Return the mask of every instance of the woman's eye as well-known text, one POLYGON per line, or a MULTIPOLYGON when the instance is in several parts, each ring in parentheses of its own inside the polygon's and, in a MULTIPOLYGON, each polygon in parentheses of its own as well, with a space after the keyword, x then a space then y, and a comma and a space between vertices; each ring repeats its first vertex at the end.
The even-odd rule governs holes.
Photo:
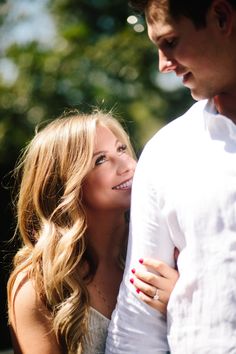
POLYGON ((96 166, 101 164, 106 161, 106 156, 105 155, 101 155, 96 159, 95 164, 96 166))
POLYGON ((118 152, 123 152, 127 151, 127 145, 123 144, 118 147, 118 152))

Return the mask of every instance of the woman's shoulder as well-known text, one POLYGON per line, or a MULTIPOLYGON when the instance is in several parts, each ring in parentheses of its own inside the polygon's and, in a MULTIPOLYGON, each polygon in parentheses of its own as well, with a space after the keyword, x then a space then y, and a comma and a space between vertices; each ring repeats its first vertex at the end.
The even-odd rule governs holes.
POLYGON ((19 291, 23 292, 27 292, 26 288, 27 289, 29 290, 33 285, 32 281, 29 276, 29 271, 27 270, 22 270, 16 275, 12 289, 12 294, 16 295, 19 291))
POLYGON ((33 281, 28 272, 22 271, 15 278, 11 294, 9 308, 9 319, 13 345, 14 349, 16 353, 33 353, 56 354, 61 353, 61 349, 56 339, 55 333, 53 331, 53 327, 51 315, 37 291, 33 281))
POLYGON ((30 278, 29 273, 27 270, 23 270, 17 274, 12 287, 11 297, 12 301, 17 299, 22 299, 23 301, 24 302, 29 300, 31 301, 36 295, 36 294, 32 279, 30 278))
POLYGON ((22 318, 26 318, 30 319, 37 315, 38 312, 47 311, 39 295, 36 291, 35 287, 34 282, 30 277, 28 271, 25 270, 18 273, 14 281, 12 288, 11 295, 9 301, 10 302, 9 307, 9 317, 11 324, 13 327, 15 323, 22 320, 22 318))

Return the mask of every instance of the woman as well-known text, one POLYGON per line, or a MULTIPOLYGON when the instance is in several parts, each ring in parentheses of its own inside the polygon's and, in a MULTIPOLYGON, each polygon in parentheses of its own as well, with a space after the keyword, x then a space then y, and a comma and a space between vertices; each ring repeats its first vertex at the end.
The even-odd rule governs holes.
MULTIPOLYGON (((122 278, 124 257, 128 232, 128 225, 125 215, 130 206, 131 185, 136 163, 133 151, 127 135, 117 120, 107 113, 95 112, 89 115, 74 112, 65 117, 58 118, 37 133, 27 148, 17 169, 22 174, 17 206, 18 229, 23 241, 23 245, 14 258, 14 268, 8 283, 9 320, 11 328, 15 352, 27 354, 92 353, 103 353, 109 320, 116 303, 119 286, 122 278)), ((148 273, 137 274, 133 282, 149 300, 151 305, 164 312, 172 289, 177 278, 177 272, 164 265, 162 277, 165 281, 162 302, 149 297, 158 276, 148 284, 148 273)), ((156 262, 150 260, 150 266, 155 267, 156 262)))

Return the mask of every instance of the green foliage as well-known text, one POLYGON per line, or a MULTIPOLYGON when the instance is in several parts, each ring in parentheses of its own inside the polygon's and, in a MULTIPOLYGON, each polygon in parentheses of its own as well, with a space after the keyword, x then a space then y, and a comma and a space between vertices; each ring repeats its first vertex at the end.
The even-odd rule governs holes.
MULTIPOLYGON (((18 74, 17 78, 13 83, 7 84, 4 80, 0 80, 0 161, 4 161, 11 154, 16 154, 19 150, 32 135, 36 125, 44 120, 52 119, 58 116, 67 108, 76 107, 83 111, 89 111, 96 106, 108 110, 113 109, 124 120, 128 130, 136 144, 137 149, 140 149, 151 135, 169 120, 177 116, 190 101, 189 96, 183 89, 167 94, 153 83, 152 76, 157 63, 157 56, 153 47, 147 37, 146 31, 138 34, 126 21, 131 12, 124 0, 109 1, 105 0, 80 1, 70 0, 50 0, 48 10, 53 17, 57 28, 57 37, 55 43, 46 48, 36 41, 24 45, 14 44, 3 55, 17 66, 18 74)), ((145 22, 140 17, 139 22, 145 22)))
POLYGON ((164 124, 166 120, 175 117, 178 112, 169 117, 172 112, 169 103, 176 105, 176 101, 181 108, 181 100, 185 101, 184 94, 166 94, 153 84, 151 80, 151 73, 155 65, 156 55, 145 33, 136 33, 126 21, 130 11, 125 1, 89 1, 74 1, 58 0, 50 3, 50 10, 53 15, 57 25, 58 37, 55 44, 49 49, 42 48, 37 42, 22 46, 13 45, 6 54, 7 58, 13 61, 17 66, 19 73, 17 80, 10 87, 1 82, 0 91, 1 123, 0 128, 0 154, 1 160, 5 158, 10 149, 14 150, 23 145, 32 134, 35 125, 45 119, 52 119, 61 114, 63 110, 69 107, 75 107, 87 111, 96 106, 108 109, 115 107, 118 113, 126 120, 129 131, 140 148, 151 135, 164 124))

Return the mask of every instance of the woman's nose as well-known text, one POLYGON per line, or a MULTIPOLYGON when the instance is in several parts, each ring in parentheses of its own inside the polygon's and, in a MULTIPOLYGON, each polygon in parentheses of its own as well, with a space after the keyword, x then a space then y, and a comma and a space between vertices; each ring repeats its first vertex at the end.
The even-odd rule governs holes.
POLYGON ((117 172, 120 175, 124 174, 131 171, 134 171, 136 166, 136 162, 131 156, 127 155, 124 155, 125 158, 121 158, 119 161, 117 172))

